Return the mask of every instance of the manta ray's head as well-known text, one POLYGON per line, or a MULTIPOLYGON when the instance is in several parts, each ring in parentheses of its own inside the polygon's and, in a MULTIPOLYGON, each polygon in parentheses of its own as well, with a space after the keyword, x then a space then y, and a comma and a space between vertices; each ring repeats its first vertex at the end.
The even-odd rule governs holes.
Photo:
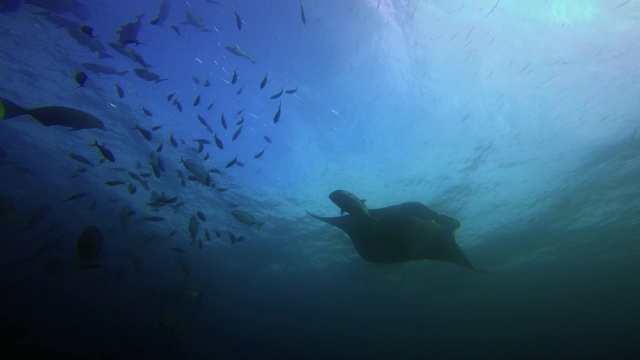
POLYGON ((358 198, 354 195, 346 191, 342 190, 337 190, 332 192, 329 196, 333 203, 337 205, 341 209, 341 213, 346 212, 353 216, 359 220, 370 219, 372 218, 368 211, 364 201, 358 198))

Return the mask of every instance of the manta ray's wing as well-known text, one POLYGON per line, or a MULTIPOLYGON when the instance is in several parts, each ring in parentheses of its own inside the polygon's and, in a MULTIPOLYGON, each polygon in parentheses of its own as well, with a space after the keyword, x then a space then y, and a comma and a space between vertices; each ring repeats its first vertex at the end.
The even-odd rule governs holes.
POLYGON ((393 217, 402 216, 411 216, 426 221, 434 221, 439 225, 446 229, 453 231, 460 227, 460 221, 454 218, 446 215, 440 214, 419 202, 405 202, 405 203, 378 209, 369 209, 369 213, 374 217, 389 216, 393 217))

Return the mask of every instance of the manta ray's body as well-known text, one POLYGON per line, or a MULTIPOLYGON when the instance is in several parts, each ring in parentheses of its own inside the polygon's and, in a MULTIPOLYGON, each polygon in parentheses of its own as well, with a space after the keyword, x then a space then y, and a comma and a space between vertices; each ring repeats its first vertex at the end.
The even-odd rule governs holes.
POLYGON ((461 225, 457 219, 437 213, 419 202, 409 202, 378 209, 366 209, 364 202, 346 191, 338 190, 329 195, 332 201, 349 214, 337 217, 322 217, 309 213, 312 217, 339 228, 348 235, 360 256, 365 260, 378 263, 394 263, 425 259, 444 261, 456 264, 473 270, 477 270, 468 260, 455 241, 454 232, 461 225))

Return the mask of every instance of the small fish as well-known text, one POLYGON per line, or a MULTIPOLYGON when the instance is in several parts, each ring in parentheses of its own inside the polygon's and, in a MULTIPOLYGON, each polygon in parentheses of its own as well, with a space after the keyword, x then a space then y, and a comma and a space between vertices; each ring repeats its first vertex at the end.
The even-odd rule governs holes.
POLYGON ((155 178, 159 179, 161 175, 161 171, 157 165, 153 163, 148 163, 150 164, 152 168, 152 172, 155 178))
POLYGON ((208 126, 208 124, 205 119, 201 115, 197 114, 197 117, 200 123, 204 126, 208 126))
POLYGON ((161 222, 166 220, 165 218, 158 216, 152 216, 148 217, 144 217, 145 220, 152 222, 161 222))
POLYGON ((112 180, 110 181, 106 181, 105 184, 109 186, 114 186, 121 185, 126 183, 125 181, 117 180, 112 180))
POLYGON ((197 213, 196 214, 198 218, 202 221, 206 222, 206 218, 204 214, 204 213, 200 212, 202 211, 197 211, 197 213))
POLYGON ((260 89, 263 89, 265 86, 267 82, 268 77, 268 73, 266 73, 263 79, 260 84, 260 89))
POLYGON ((177 148, 178 144, 177 146, 177 140, 176 142, 173 132, 170 136, 169 140, 171 145, 175 148, 177 148))
POLYGON ((221 118, 221 123, 224 129, 227 129, 227 124, 226 120, 224 116, 224 113, 222 113, 221 118))
POLYGON ((162 151, 163 147, 163 142, 162 142, 156 147, 155 151, 158 153, 160 153, 162 151))
POLYGON ((218 230, 214 229, 212 229, 212 230, 218 239, 219 237, 220 239, 221 234, 218 230))
POLYGON ((133 194, 132 195, 136 193, 137 191, 137 187, 133 183, 129 183, 128 188, 128 190, 129 194, 133 194))
POLYGON ((266 135, 263 135, 264 140, 268 143, 272 143, 272 141, 270 137, 266 135))
POLYGON ((297 85, 294 89, 290 89, 285 91, 286 94, 294 94, 297 90, 298 89, 297 85))
POLYGON ((139 176, 146 178, 150 177, 153 174, 145 172, 141 172, 140 174, 139 172, 139 176))
POLYGON ((92 38, 95 37, 93 34, 94 29, 91 26, 87 25, 81 25, 79 28, 80 31, 88 36, 92 38))
POLYGON ((203 86, 205 87, 209 87, 210 85, 210 83, 208 79, 205 79, 204 83, 203 81, 203 86))
POLYGON ((211 103, 209 106, 208 104, 207 111, 211 110, 212 106, 213 108, 214 103, 211 103))
POLYGON ((156 163, 160 171, 164 172, 165 170, 165 166, 163 161, 161 157, 159 157, 156 159, 156 163))
POLYGON ((70 201, 79 199, 85 197, 87 194, 85 192, 81 192, 69 196, 62 201, 70 201))
POLYGON ((183 173, 179 170, 177 170, 178 176, 180 180, 181 184, 181 185, 183 188, 187 186, 186 185, 185 179, 183 173))
POLYGON ((237 123, 236 121, 236 126, 242 125, 243 124, 245 119, 243 118, 245 117, 241 117, 241 118, 237 123))
POLYGON ((264 152, 266 149, 266 148, 256 154, 254 156, 255 159, 257 159, 261 157, 264 153, 264 152))
POLYGON ((75 246, 76 254, 79 264, 80 270, 95 268, 100 268, 103 266, 98 262, 102 254, 102 245, 104 241, 102 234, 98 228, 94 226, 86 226, 76 240, 75 246))
POLYGON ((243 162, 239 161, 237 161, 236 164, 238 166, 244 168, 245 166, 245 164, 243 162))
POLYGON ((134 128, 134 129, 138 130, 143 137, 148 141, 152 141, 153 135, 151 131, 147 130, 136 125, 134 128))
POLYGON ((232 76, 231 83, 232 85, 236 83, 238 79, 238 75, 236 70, 234 70, 232 76))
POLYGON ((240 222, 249 226, 255 225, 258 230, 266 223, 258 221, 253 215, 247 212, 238 210, 235 210, 231 212, 231 213, 234 218, 240 222))
POLYGON ((230 46, 225 46, 225 50, 226 49, 235 55, 241 57, 245 58, 250 61, 251 61, 252 65, 256 63, 256 60, 252 57, 245 51, 240 48, 239 46, 235 45, 228 45, 230 46))
POLYGON ((227 229, 227 233, 230 241, 233 245, 236 241, 236 237, 235 234, 234 234, 228 230, 227 229))
POLYGON ((201 96, 199 95, 194 99, 193 106, 197 106, 199 105, 201 100, 201 96))
POLYGON ((245 87, 241 87, 240 89, 236 91, 236 95, 240 95, 242 92, 244 88, 245 87))
POLYGON ((241 30, 243 21, 241 19, 235 8, 235 7, 232 6, 232 9, 234 13, 236 20, 236 24, 238 29, 241 30))
POLYGON ((206 241, 210 241, 211 240, 210 235, 208 231, 208 229, 205 229, 204 233, 206 241))
POLYGON ((175 101, 173 102, 175 106, 176 106, 180 113, 181 111, 182 113, 183 108, 181 103, 177 100, 173 100, 175 101))
POLYGON ((240 135, 242 130, 242 126, 240 126, 237 131, 233 134, 232 139, 232 141, 235 141, 239 136, 240 135))
POLYGON ((123 99, 125 94, 124 89, 120 86, 116 84, 115 86, 117 95, 118 95, 120 99, 123 99))
POLYGON ((204 161, 207 161, 209 159, 210 155, 211 154, 207 153, 206 154, 203 158, 204 161))
POLYGON ((74 74, 74 78, 75 82, 80 86, 78 87, 84 87, 84 85, 86 82, 88 78, 87 74, 81 71, 79 71, 74 74))
POLYGON ((199 85, 200 83, 200 79, 195 76, 192 76, 192 79, 195 84, 199 85))
POLYGON ((176 94, 178 92, 172 92, 174 93, 170 93, 167 97, 167 99, 166 97, 167 101, 171 101, 176 94))
POLYGON ((237 160, 237 154, 234 158, 225 165, 225 168, 229 168, 236 164, 237 160))
POLYGON ((178 36, 181 36, 180 30, 176 25, 172 25, 171 28, 171 29, 175 31, 178 36))
POLYGON ((280 118, 281 114, 281 103, 279 103, 278 109, 275 115, 274 116, 273 120, 274 124, 277 124, 280 118))
POLYGON ((134 71, 137 76, 147 81, 152 81, 156 83, 158 83, 167 80, 166 78, 162 78, 157 74, 145 68, 134 68, 134 71))
POLYGON ((94 166, 88 159, 80 155, 72 153, 68 153, 67 156, 72 159, 87 165, 90 166, 94 166))
POLYGON ((193 139, 194 142, 198 142, 200 144, 207 144, 205 145, 211 144, 211 141, 210 141, 206 139, 203 139, 199 138, 197 139, 193 139))
POLYGON ((300 4, 301 18, 303 25, 306 25, 306 17, 303 5, 302 4, 301 0, 300 0, 300 4))
POLYGON ((110 162, 115 162, 115 158, 112 152, 107 148, 103 145, 98 145, 97 140, 90 146, 96 146, 103 157, 103 158, 110 162))
POLYGON ((242 236, 240 236, 236 238, 236 242, 240 242, 244 241, 244 237, 242 236))
POLYGON ((152 112, 147 109, 143 106, 141 110, 143 111, 144 115, 149 117, 153 116, 152 112))
POLYGON ((159 125, 156 125, 151 128, 152 131, 156 131, 163 127, 165 125, 163 124, 159 125))
POLYGON ((281 90, 277 93, 271 96, 270 99, 276 99, 280 97, 283 93, 283 89, 281 86, 281 90))
POLYGON ((236 115, 241 115, 244 111, 244 109, 240 109, 242 110, 238 110, 236 113, 236 115))
POLYGON ((214 140, 216 144, 217 147, 221 150, 225 149, 224 148, 224 146, 221 140, 217 137, 216 133, 214 133, 214 140))

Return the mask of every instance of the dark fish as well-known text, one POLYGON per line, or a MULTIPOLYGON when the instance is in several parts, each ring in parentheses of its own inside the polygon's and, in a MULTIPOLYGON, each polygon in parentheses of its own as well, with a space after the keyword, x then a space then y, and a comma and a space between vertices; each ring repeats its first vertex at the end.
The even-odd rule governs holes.
POLYGON ((151 128, 152 131, 156 131, 163 127, 165 125, 163 124, 159 125, 156 125, 151 128))
POLYGON ((165 221, 165 218, 158 216, 152 216, 148 217, 144 217, 145 220, 152 222, 160 222, 165 221))
POLYGON ((162 172, 161 171, 157 165, 153 163, 148 163, 150 164, 152 168, 152 172, 155 178, 159 179, 161 175, 162 172))
POLYGON ((133 41, 136 41, 138 33, 141 28, 141 20, 144 15, 142 13, 141 15, 137 15, 136 20, 123 25, 120 28, 117 32, 119 34, 118 38, 118 42, 123 45, 127 45, 133 41))
POLYGON ((117 180, 112 180, 110 181, 106 181, 105 184, 109 186, 114 186, 121 185, 126 183, 125 181, 117 180))
POLYGON ((150 22, 151 25, 162 25, 167 18, 168 17, 169 5, 169 0, 163 0, 160 5, 159 12, 157 16, 153 19, 150 22))
POLYGON ((235 45, 230 45, 225 47, 225 49, 226 49, 235 55, 241 57, 248 59, 252 64, 256 64, 256 60, 252 57, 245 51, 240 48, 239 46, 235 45))
POLYGON ((169 141, 170 139, 170 144, 175 148, 177 148, 177 142, 174 137, 174 136, 173 132, 170 136, 169 141))
POLYGON ((297 91, 298 87, 293 88, 295 89, 290 89, 285 91, 286 94, 293 94, 297 91))
POLYGON ((226 120, 224 116, 224 114, 223 112, 220 119, 221 121, 221 123, 224 129, 227 129, 227 124, 226 120))
POLYGON ((237 122, 236 123, 237 126, 242 125, 244 122, 244 117, 240 117, 242 118, 237 122))
POLYGON ((269 73, 266 73, 263 79, 260 84, 260 89, 263 89, 265 86, 267 82, 268 74, 269 73))
POLYGON ((171 101, 174 96, 177 92, 172 92, 174 93, 169 94, 166 99, 168 100, 166 101, 171 101))
POLYGON ((25 166, 16 165, 14 168, 23 173, 28 175, 35 176, 37 175, 29 168, 25 166))
POLYGON ((75 82, 80 86, 78 87, 84 87, 84 85, 86 82, 88 78, 88 77, 85 72, 79 71, 74 74, 74 78, 75 82))
POLYGON ((231 83, 232 85, 236 83, 238 79, 237 71, 235 70, 234 69, 232 76, 231 83))
POLYGON ((230 241, 233 245, 236 241, 236 237, 235 234, 234 234, 228 230, 227 229, 227 233, 230 241))
POLYGON ((204 161, 207 161, 209 159, 210 155, 211 154, 207 153, 206 154, 203 158, 204 161))
POLYGON ((199 94, 195 99, 193 103, 193 106, 197 106, 199 105, 201 100, 201 96, 199 94))
POLYGON ((163 142, 162 142, 156 147, 155 151, 158 153, 160 153, 162 151, 163 147, 163 142))
POLYGON ((273 120, 274 124, 277 124, 280 118, 281 114, 281 103, 279 103, 278 109, 275 115, 274 116, 273 120))
POLYGON ((206 139, 203 139, 199 138, 197 139, 193 139, 194 142, 198 142, 200 144, 211 144, 211 141, 210 141, 206 139))
POLYGON ((119 98, 123 99, 125 95, 124 89, 118 85, 116 84, 115 86, 117 94, 119 97, 119 98))
POLYGON ((236 91, 236 95, 240 95, 242 92, 244 88, 245 87, 242 87, 236 91))
POLYGON ((203 81, 203 86, 205 87, 209 87, 210 85, 210 83, 208 79, 205 79, 204 83, 203 81))
POLYGON ((237 154, 234 158, 225 165, 225 168, 229 168, 236 164, 237 160, 237 154))
POLYGON ((238 110, 236 113, 236 115, 241 115, 244 111, 244 109, 240 109, 242 110, 238 110))
POLYGON ((242 24, 243 23, 239 15, 235 9, 236 8, 232 6, 232 9, 234 13, 236 20, 236 24, 238 29, 241 30, 242 24))
POLYGON ((215 168, 211 168, 209 171, 209 173, 214 173, 222 175, 222 172, 219 170, 215 168))
POLYGON ((303 23, 303 25, 306 25, 306 17, 305 13, 304 8, 301 1, 300 2, 301 19, 303 23))
POLYGON ((138 175, 134 173, 129 171, 128 173, 129 177, 130 177, 135 180, 142 183, 143 181, 138 175))
POLYGON ((162 78, 157 74, 145 68, 134 68, 134 72, 135 72, 137 76, 147 81, 152 81, 158 83, 167 80, 166 78, 162 78))
POLYGON ((202 221, 206 222, 206 218, 204 214, 204 213, 200 212, 202 211, 197 211, 197 213, 196 214, 198 218, 202 221))
POLYGON ((152 141, 153 136, 151 131, 147 130, 136 125, 134 128, 134 129, 138 130, 143 137, 148 141, 152 141))
POLYGON ((91 145, 97 147, 103 158, 109 161, 110 162, 115 162, 115 158, 112 152, 107 148, 103 145, 98 145, 97 140, 91 145))
POLYGON ((236 165, 243 168, 244 166, 245 168, 245 164, 243 162, 239 161, 238 162, 237 160, 236 165))
POLYGON ((265 135, 263 137, 267 143, 272 143, 272 142, 271 138, 265 135))
POLYGON ((207 228, 206 230, 205 228, 204 234, 206 241, 210 241, 211 237, 210 239, 210 235, 207 228))
POLYGON ((208 126, 208 124, 204 118, 200 115, 198 113, 197 117, 200 123, 205 126, 208 126))
POLYGON ((196 153, 200 154, 204 149, 204 145, 201 143, 199 143, 197 150, 196 148, 196 153))
POLYGON ((123 70, 125 71, 120 71, 111 67, 105 65, 93 63, 89 63, 85 62, 86 63, 81 63, 81 66, 87 70, 92 72, 96 74, 117 75, 121 76, 127 73, 129 71, 123 70))
POLYGON ((95 37, 93 34, 94 29, 91 26, 87 25, 81 25, 79 28, 80 31, 90 37, 95 37))
POLYGON ((139 176, 146 178, 150 177, 153 174, 145 172, 141 172, 140 174, 139 172, 139 176))
POLYGON ((181 111, 182 113, 183 107, 182 109, 182 104, 176 99, 175 98, 173 104, 176 106, 180 113, 181 111))
POLYGON ((200 17, 195 16, 194 14, 188 11, 184 11, 187 18, 187 23, 197 28, 202 31, 211 31, 207 29, 206 29, 200 17))
POLYGON ((212 229, 215 234, 217 238, 220 238, 221 234, 218 230, 214 229, 212 229))
POLYGON ((159 169, 163 172, 165 172, 165 168, 166 169, 163 161, 161 157, 159 157, 156 159, 156 163, 159 169))
POLYGON ((249 226, 256 225, 256 226, 258 230, 262 227, 261 226, 265 224, 264 222, 260 222, 251 214, 247 212, 239 210, 235 210, 231 212, 231 213, 234 218, 240 222, 249 226))
POLYGON ((270 99, 276 99, 280 97, 283 93, 283 89, 281 86, 281 90, 277 93, 271 96, 270 99))
POLYGON ((224 148, 224 146, 222 142, 217 136, 214 132, 214 140, 215 142, 217 147, 221 150, 225 149, 224 148))
POLYGON ((197 236, 199 230, 199 226, 200 224, 196 216, 192 215, 189 223, 188 228, 191 239, 195 240, 197 236))
POLYGON ((63 201, 70 201, 79 199, 85 197, 87 194, 85 192, 81 192, 69 196, 64 199, 63 201))
POLYGON ((244 237, 242 236, 240 236, 236 238, 236 242, 240 242, 244 241, 244 237))
POLYGON ((146 62, 142 56, 133 49, 126 46, 117 42, 108 42, 108 45, 121 54, 125 56, 138 63, 144 67, 150 67, 151 65, 146 62))
POLYGON ((137 188, 133 183, 129 183, 128 188, 128 192, 131 194, 135 194, 137 192, 137 188))
POLYGON ((214 103, 211 103, 209 106, 208 104, 207 111, 211 110, 212 106, 213 108, 214 103))
POLYGON ((264 152, 266 149, 266 148, 256 154, 254 156, 255 159, 257 159, 261 157, 264 153, 264 152))
POLYGON ((103 237, 99 229, 94 226, 87 226, 82 231, 76 240, 75 246, 76 254, 79 264, 80 269, 100 268, 103 266, 98 262, 102 254, 102 245, 104 241, 103 237))
POLYGON ((235 141, 239 136, 240 135, 242 130, 242 126, 240 126, 237 131, 233 134, 232 139, 232 141, 235 141))
POLYGON ((181 36, 180 30, 176 25, 172 25, 171 28, 173 30, 177 33, 178 36, 181 36))
POLYGON ((180 180, 181 185, 183 188, 187 186, 186 185, 185 179, 183 173, 179 170, 177 170, 178 176, 180 180))
POLYGON ((89 166, 94 166, 88 159, 83 156, 74 153, 71 153, 67 154, 68 157, 89 166))
POLYGON ((153 113, 147 109, 143 106, 141 110, 143 111, 144 115, 149 117, 153 116, 153 113))

